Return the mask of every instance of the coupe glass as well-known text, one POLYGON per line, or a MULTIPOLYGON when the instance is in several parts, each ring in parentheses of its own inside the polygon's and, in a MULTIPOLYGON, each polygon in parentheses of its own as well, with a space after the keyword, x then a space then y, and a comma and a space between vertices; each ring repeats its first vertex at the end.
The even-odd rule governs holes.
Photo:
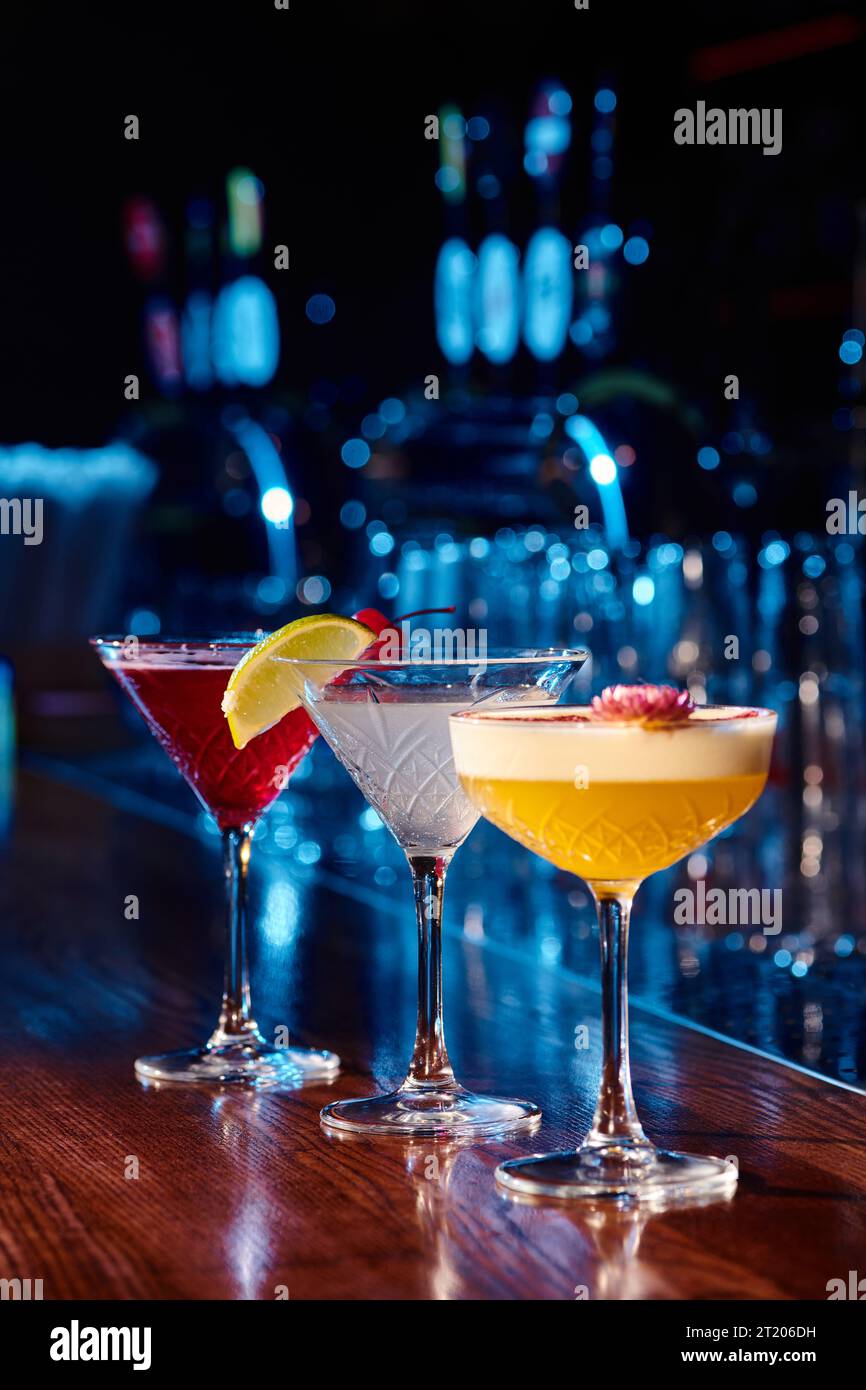
POLYGON ((768 774, 776 717, 772 711, 705 706, 694 711, 684 723, 663 725, 605 722, 586 709, 463 712, 450 719, 455 762, 462 786, 476 809, 510 836, 560 868, 582 876, 597 904, 602 966, 602 1075, 592 1129, 579 1149, 506 1162, 495 1171, 499 1184, 523 1195, 664 1202, 733 1188, 738 1170, 729 1160, 658 1150, 643 1132, 632 1095, 628 1043, 627 942, 632 901, 642 880, 691 853, 745 813, 761 794, 768 774))
POLYGON ((329 1051, 270 1044, 261 1033, 251 1013, 246 944, 246 886, 254 823, 281 791, 314 742, 317 732, 302 709, 296 709, 241 751, 235 749, 220 704, 233 667, 255 643, 255 637, 216 637, 203 639, 115 637, 91 638, 91 645, 143 717, 149 729, 217 823, 222 835, 226 899, 225 966, 222 1007, 217 1027, 204 1047, 136 1059, 135 1070, 141 1078, 184 1082, 299 1085, 306 1079, 334 1076, 340 1059, 329 1051))
POLYGON ((536 649, 499 652, 478 660, 362 659, 354 663, 273 658, 281 667, 294 669, 293 685, 318 729, 406 854, 412 877, 419 941, 419 998, 415 1045, 406 1081, 389 1095, 335 1102, 322 1111, 322 1124, 334 1130, 377 1134, 481 1136, 536 1124, 541 1111, 531 1102, 470 1093, 457 1082, 446 1049, 443 1019, 441 932, 444 882, 449 863, 478 820, 478 812, 458 784, 450 744, 448 716, 483 702, 486 706, 555 703, 587 656, 583 651, 536 649))

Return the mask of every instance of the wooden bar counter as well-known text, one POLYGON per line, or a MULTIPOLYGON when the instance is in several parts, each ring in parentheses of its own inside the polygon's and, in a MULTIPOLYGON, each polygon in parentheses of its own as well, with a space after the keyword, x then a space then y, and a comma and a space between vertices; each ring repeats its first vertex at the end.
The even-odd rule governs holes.
POLYGON ((599 995, 561 971, 535 971, 496 943, 449 935, 446 945, 446 1008, 452 1059, 464 1085, 537 1099, 545 1114, 538 1134, 475 1146, 327 1138, 318 1111, 330 1099, 372 1092, 401 1078, 412 1038, 404 1028, 415 980, 408 883, 401 922, 352 897, 329 873, 300 888, 286 872, 256 896, 269 924, 253 946, 253 1003, 263 1028, 290 1021, 293 1040, 337 1049, 345 1064, 336 1082, 285 1094, 142 1087, 132 1072, 135 1055, 201 1042, 214 1022, 220 987, 219 862, 213 847, 80 787, 32 770, 19 777, 15 826, 0 860, 0 1044, 0 1277, 42 1279, 45 1299, 616 1299, 827 1299, 826 1283, 862 1266, 866 1247, 866 1099, 859 1094, 640 1009, 632 1012, 635 1089, 646 1131, 665 1146, 736 1155, 742 1175, 733 1201, 655 1214, 516 1204, 496 1191, 492 1171, 503 1157, 571 1146, 589 1124, 597 1078, 598 1052, 575 1053, 574 1023, 598 1017, 599 995), (129 894, 139 899, 137 920, 124 913, 129 894))

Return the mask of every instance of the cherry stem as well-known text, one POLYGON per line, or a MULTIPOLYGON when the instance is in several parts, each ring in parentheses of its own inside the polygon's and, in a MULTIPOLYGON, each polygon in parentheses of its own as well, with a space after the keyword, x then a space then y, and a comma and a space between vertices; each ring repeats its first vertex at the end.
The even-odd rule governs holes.
POLYGON ((396 617, 391 620, 395 623, 406 621, 414 617, 438 613, 452 613, 456 612, 456 604, 446 607, 431 608, 418 610, 396 617))

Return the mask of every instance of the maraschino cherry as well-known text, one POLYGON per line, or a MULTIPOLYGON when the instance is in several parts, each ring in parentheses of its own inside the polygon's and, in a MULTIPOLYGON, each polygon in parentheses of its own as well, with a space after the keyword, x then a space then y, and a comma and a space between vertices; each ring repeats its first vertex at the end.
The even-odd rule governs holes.
POLYGON ((400 659, 404 659, 401 624, 417 616, 425 616, 429 614, 452 613, 456 612, 456 606, 451 606, 418 610, 390 619, 374 608, 363 609, 353 614, 354 619, 371 629, 376 635, 377 640, 370 645, 358 659, 358 661, 378 659, 387 639, 380 636, 383 632, 396 630, 400 635, 400 659))

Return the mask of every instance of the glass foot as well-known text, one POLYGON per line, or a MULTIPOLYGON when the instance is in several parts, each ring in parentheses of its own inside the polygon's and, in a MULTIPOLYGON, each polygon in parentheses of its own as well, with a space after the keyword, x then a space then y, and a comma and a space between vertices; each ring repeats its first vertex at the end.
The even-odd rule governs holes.
POLYGON ((406 1135, 418 1137, 439 1136, 477 1137, 537 1128, 542 1112, 533 1102, 477 1095, 460 1088, 439 1088, 402 1088, 385 1096, 334 1102, 321 1111, 321 1123, 326 1129, 359 1134, 406 1135))
POLYGON ((299 1047, 276 1047, 254 1037, 218 1045, 138 1058, 135 1063, 135 1072, 142 1080, 204 1084, 238 1084, 250 1086, 279 1085, 295 1089, 310 1081, 333 1078, 339 1069, 340 1059, 333 1052, 299 1047))
POLYGON ((504 1189, 515 1194, 564 1200, 595 1200, 667 1204, 700 1196, 731 1194, 737 1182, 738 1171, 734 1163, 726 1159, 650 1149, 641 1153, 619 1151, 618 1156, 588 1151, 568 1151, 508 1161, 496 1168, 495 1179, 504 1189))

